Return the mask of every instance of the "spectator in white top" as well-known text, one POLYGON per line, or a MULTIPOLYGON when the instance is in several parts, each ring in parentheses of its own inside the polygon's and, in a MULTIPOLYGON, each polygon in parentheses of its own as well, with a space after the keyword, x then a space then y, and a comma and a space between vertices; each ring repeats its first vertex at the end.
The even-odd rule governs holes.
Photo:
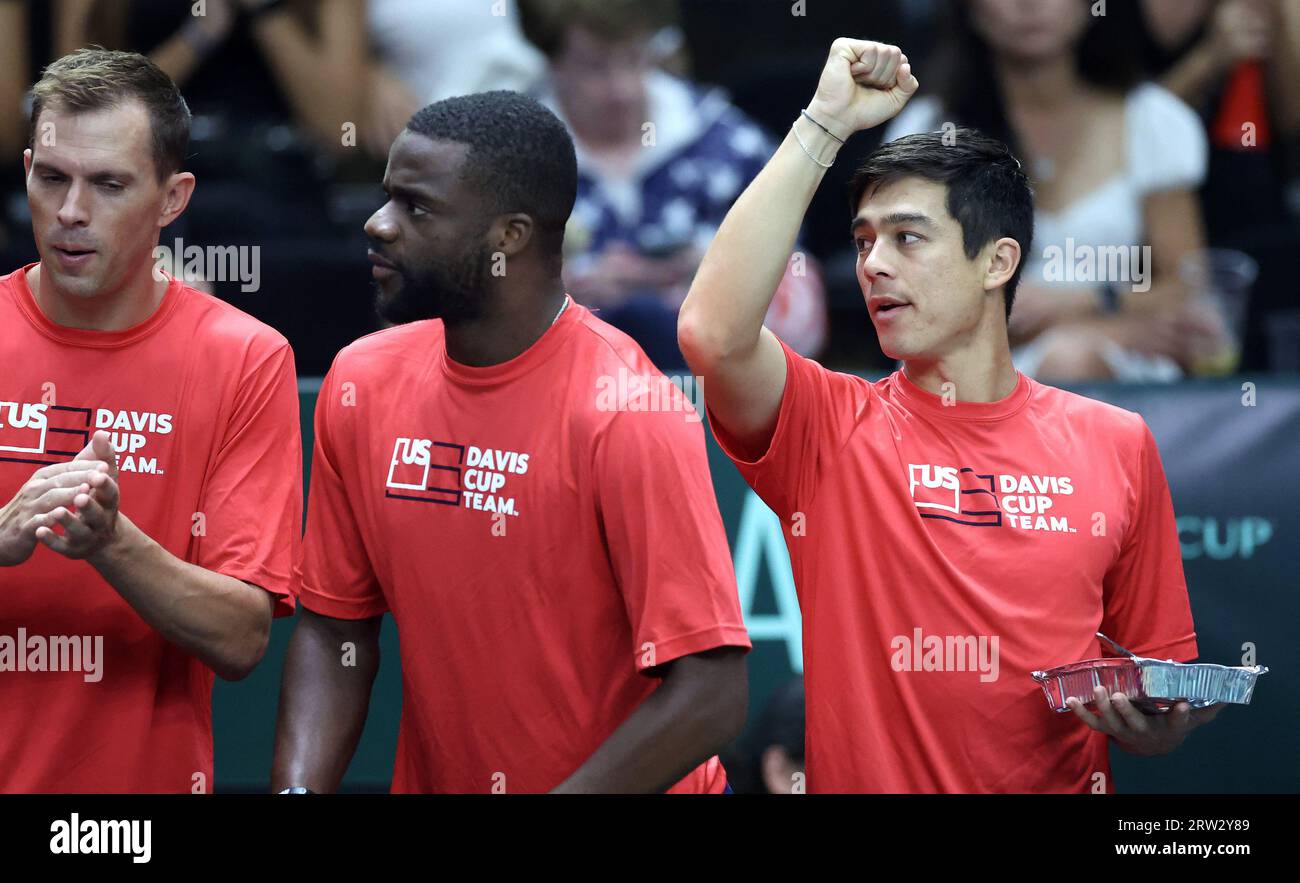
POLYGON ((886 131, 885 141, 913 133, 970 125, 1006 142, 1026 163, 1036 202, 1034 241, 1009 320, 1014 358, 1019 370, 1050 382, 1102 379, 1169 381, 1184 376, 1199 338, 1223 335, 1222 326, 1191 303, 1178 271, 1181 258, 1203 247, 1203 228, 1195 193, 1206 173, 1206 138, 1198 116, 1170 92, 1141 78, 1140 18, 1134 4, 1112 3, 1098 16, 1088 0, 958 0, 948 8, 951 31, 935 52, 949 64, 936 92, 915 98, 886 131))
POLYGON ((390 146, 415 111, 428 104, 453 96, 500 89, 524 91, 544 72, 544 57, 521 36, 516 0, 367 0, 367 29, 375 57, 369 70, 368 120, 362 131, 367 152, 386 161, 390 146))

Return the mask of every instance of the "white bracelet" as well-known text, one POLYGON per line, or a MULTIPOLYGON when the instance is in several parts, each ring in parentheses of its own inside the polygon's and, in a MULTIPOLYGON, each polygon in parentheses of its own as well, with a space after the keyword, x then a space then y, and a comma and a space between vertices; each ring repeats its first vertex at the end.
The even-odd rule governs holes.
MULTIPOLYGON (((797 142, 806 154, 813 162, 822 167, 828 169, 832 167, 834 163, 823 163, 814 156, 803 141, 795 126, 792 123, 792 130, 797 142)), ((797 125, 798 120, 794 121, 797 125)))

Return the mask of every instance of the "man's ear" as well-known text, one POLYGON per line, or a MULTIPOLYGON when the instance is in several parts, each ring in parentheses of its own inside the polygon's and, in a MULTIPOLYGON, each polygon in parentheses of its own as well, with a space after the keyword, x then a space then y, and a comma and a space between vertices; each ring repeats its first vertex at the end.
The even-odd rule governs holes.
POLYGON ((497 217, 489 230, 489 245, 493 252, 503 253, 506 258, 514 257, 525 249, 535 233, 535 223, 530 215, 523 213, 513 213, 497 217))
POLYGON ((24 169, 24 177, 26 178, 30 175, 33 159, 32 148, 28 148, 23 151, 24 169))
POLYGON ((171 175, 167 180, 165 198, 159 218, 159 229, 166 227, 182 214, 191 198, 196 184, 195 176, 188 172, 178 172, 171 175))
POLYGON ((1004 237, 994 242, 988 255, 983 282, 984 291, 992 291, 1003 286, 1009 281, 1020 263, 1022 256, 1020 244, 1016 240, 1009 237, 1004 237))

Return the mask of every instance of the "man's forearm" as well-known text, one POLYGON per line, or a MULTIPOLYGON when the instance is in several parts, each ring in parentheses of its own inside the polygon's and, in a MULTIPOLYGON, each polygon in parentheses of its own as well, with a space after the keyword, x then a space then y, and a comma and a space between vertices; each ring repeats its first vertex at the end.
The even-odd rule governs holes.
POLYGON ((815 158, 830 163, 839 144, 816 125, 801 116, 770 160, 732 206, 705 254, 682 309, 678 324, 692 348, 722 355, 747 349, 757 343, 762 323, 786 269, 801 223, 826 170, 811 158, 796 138, 795 131, 815 158))
POLYGON ((378 622, 350 624, 348 628, 361 628, 365 632, 336 633, 324 619, 303 608, 286 655, 277 724, 272 775, 272 791, 301 786, 322 794, 336 791, 353 756, 365 725, 372 688, 379 664, 378 622), (355 658, 345 661, 343 643, 352 642, 355 658))
POLYGON ((307 32, 288 8, 269 12, 254 20, 253 35, 268 66, 298 121, 315 139, 318 145, 336 154, 346 153, 339 131, 340 121, 360 119, 365 104, 366 58, 364 5, 342 0, 328 0, 315 4, 314 34, 307 32), (323 66, 317 62, 320 57, 330 57, 331 65, 323 66))
POLYGON ((135 526, 124 514, 117 513, 117 538, 86 559, 145 621, 173 643, 204 662, 223 678, 234 681, 246 676, 261 659, 268 641, 273 601, 268 593, 232 577, 216 573, 177 558, 135 526))
POLYGON ((693 667, 710 666, 710 673, 695 677, 669 677, 610 735, 583 765, 551 793, 662 793, 731 742, 743 727, 747 705, 747 681, 741 651, 726 648, 712 662, 689 657, 676 661, 693 667), (733 673, 730 677, 714 675, 725 665, 733 673))

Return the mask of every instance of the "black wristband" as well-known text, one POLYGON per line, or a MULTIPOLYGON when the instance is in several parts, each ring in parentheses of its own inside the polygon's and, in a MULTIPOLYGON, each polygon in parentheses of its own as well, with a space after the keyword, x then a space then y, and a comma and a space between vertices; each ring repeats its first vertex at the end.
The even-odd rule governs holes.
POLYGON ((801 114, 808 119, 830 137, 842 145, 845 143, 845 139, 841 138, 833 133, 825 126, 814 118, 806 109, 801 109, 801 114))

